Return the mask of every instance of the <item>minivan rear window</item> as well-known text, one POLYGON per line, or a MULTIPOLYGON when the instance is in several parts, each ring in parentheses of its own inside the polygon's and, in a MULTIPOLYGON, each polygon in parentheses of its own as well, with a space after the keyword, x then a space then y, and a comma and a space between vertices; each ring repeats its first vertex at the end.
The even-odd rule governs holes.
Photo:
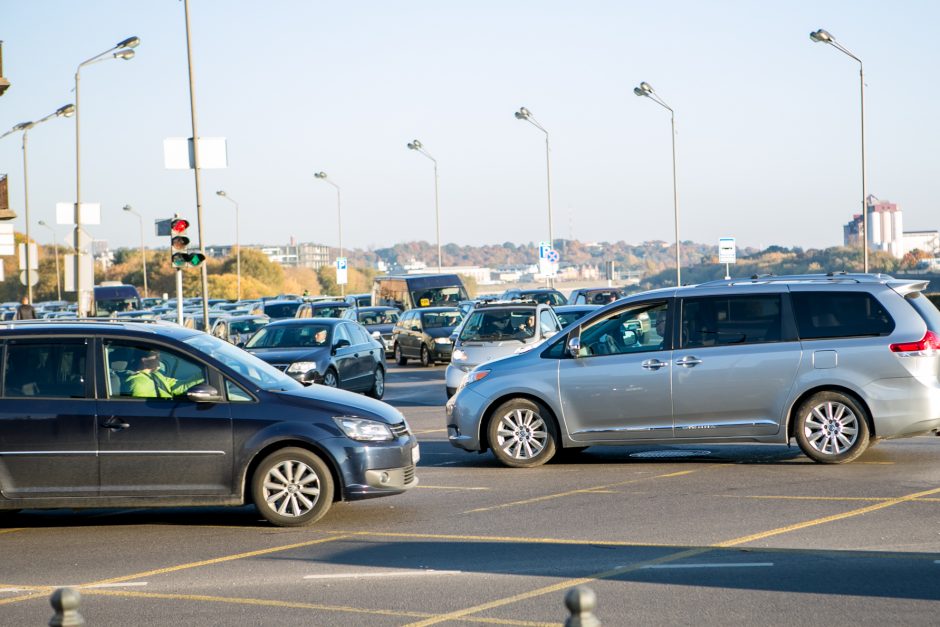
POLYGON ((792 300, 800 339, 806 340, 815 339, 888 335, 894 330, 895 323, 886 310, 873 295, 866 292, 809 291, 791 293, 792 300))

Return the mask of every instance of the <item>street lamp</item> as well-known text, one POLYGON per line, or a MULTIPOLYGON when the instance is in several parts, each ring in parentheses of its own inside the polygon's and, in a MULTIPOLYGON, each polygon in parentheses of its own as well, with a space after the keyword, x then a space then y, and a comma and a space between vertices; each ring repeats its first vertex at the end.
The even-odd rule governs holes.
MULTIPOLYGON (((314 173, 315 178, 316 178, 330 184, 336 189, 337 197, 338 232, 338 244, 339 252, 338 257, 343 257, 342 231, 341 212, 341 191, 339 186, 331 180, 327 178, 327 174, 322 171, 314 173)), ((345 284, 341 284, 341 295, 345 296, 345 284)))
POLYGON ((665 103, 647 82, 641 82, 640 85, 633 90, 637 96, 646 97, 655 102, 670 112, 672 144, 673 182, 675 236, 676 242, 676 276, 677 286, 681 286, 681 258, 679 230, 679 212, 677 182, 676 139, 674 110, 665 103))
POLYGON ((863 64, 861 60, 838 42, 831 34, 821 28, 809 34, 812 41, 830 45, 859 63, 860 90, 861 154, 862 213, 863 219, 863 256, 864 272, 869 273, 869 225, 866 188, 866 174, 865 159, 866 155, 865 144, 864 90, 864 79, 863 64))
POLYGON ((29 205, 28 162, 28 131, 37 125, 56 117, 69 117, 76 113, 76 107, 72 104, 66 104, 55 111, 38 120, 29 122, 23 122, 16 125, 9 131, 0 136, 0 139, 14 132, 22 132, 23 169, 24 185, 24 209, 26 225, 25 234, 26 239, 25 250, 25 271, 28 303, 32 304, 32 271, 30 255, 30 228, 29 205))
POLYGON ((240 257, 239 232, 239 206, 238 202, 228 196, 224 190, 217 190, 217 195, 231 202, 235 205, 235 236, 236 258, 237 284, 237 300, 241 300, 242 295, 241 288, 240 257))
POLYGON ((137 217, 140 223, 140 248, 142 259, 142 266, 143 278, 144 294, 145 298, 150 296, 149 295, 147 275, 146 254, 144 243, 144 232, 142 216, 129 205, 125 205, 123 208, 124 211, 134 215, 137 217))
POLYGON ((440 236, 439 209, 438 176, 438 165, 436 159, 428 153, 419 140, 416 139, 407 144, 407 148, 418 152, 432 161, 434 168, 435 198, 436 234, 438 265, 438 273, 442 273, 442 253, 440 236))
POLYGON ((74 234, 74 246, 75 250, 73 272, 75 278, 76 296, 78 307, 78 316, 82 317, 85 313, 82 296, 83 290, 81 266, 81 255, 85 248, 84 232, 81 226, 81 181, 79 108, 80 98, 80 72, 82 67, 113 58, 129 60, 135 56, 135 49, 140 43, 139 37, 133 36, 120 41, 116 45, 101 53, 92 57, 78 65, 75 75, 75 99, 74 112, 76 120, 75 124, 76 172, 76 194, 74 210, 75 229, 74 234))
POLYGON ((55 262, 57 297, 58 302, 62 300, 60 274, 59 258, 58 249, 57 238, 55 229, 42 220, 38 220, 38 224, 49 229, 52 233, 53 243, 53 249, 55 262))
MULTIPOLYGON (((549 243, 550 247, 554 250, 552 212, 552 208, 551 179, 549 134, 547 130, 538 123, 527 108, 522 107, 514 114, 517 119, 527 121, 537 128, 545 134, 546 158, 547 190, 549 243)), ((547 282, 550 288, 552 285, 552 281, 550 277, 547 282)))

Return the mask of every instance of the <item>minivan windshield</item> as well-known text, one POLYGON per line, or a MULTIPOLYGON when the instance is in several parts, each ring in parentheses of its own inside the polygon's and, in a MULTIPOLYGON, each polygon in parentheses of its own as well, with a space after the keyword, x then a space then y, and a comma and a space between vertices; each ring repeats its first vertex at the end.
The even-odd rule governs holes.
POLYGON ((266 390, 282 390, 302 388, 302 384, 261 360, 245 351, 217 338, 207 334, 200 333, 184 340, 185 343, 220 362, 254 383, 260 388, 266 390))
POLYGON ((455 305, 464 298, 459 287, 455 286, 446 286, 448 287, 429 288, 412 291, 412 300, 418 308, 455 305))
POLYGON ((535 336, 535 310, 531 308, 515 309, 478 310, 471 313, 469 318, 463 326, 459 337, 459 341, 496 341, 502 339, 519 339, 524 340, 535 336))

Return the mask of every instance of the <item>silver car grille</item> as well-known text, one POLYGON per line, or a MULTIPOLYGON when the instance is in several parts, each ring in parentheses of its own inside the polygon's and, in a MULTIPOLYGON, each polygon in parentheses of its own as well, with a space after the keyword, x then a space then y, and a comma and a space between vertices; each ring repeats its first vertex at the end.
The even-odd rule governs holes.
POLYGON ((401 423, 389 425, 389 427, 392 433, 396 438, 404 436, 409 434, 407 423, 403 422, 401 423))
POLYGON ((415 478, 415 465, 410 465, 406 467, 405 466, 403 476, 405 485, 408 485, 414 482, 415 478))

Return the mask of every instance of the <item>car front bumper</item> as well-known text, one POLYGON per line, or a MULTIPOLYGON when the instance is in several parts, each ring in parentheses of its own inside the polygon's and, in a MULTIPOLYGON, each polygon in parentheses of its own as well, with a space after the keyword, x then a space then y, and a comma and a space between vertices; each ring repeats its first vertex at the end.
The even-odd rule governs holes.
POLYGON ((486 407, 486 399, 469 387, 465 387, 449 400, 445 406, 448 440, 452 446, 469 451, 481 451, 482 447, 480 439, 480 422, 486 407))
POLYGON ((418 485, 416 468, 420 455, 417 439, 413 435, 403 436, 392 442, 378 443, 353 442, 345 438, 337 438, 331 441, 335 444, 344 443, 338 450, 334 447, 330 447, 338 464, 343 481, 342 492, 342 500, 358 500, 402 493, 418 485))

